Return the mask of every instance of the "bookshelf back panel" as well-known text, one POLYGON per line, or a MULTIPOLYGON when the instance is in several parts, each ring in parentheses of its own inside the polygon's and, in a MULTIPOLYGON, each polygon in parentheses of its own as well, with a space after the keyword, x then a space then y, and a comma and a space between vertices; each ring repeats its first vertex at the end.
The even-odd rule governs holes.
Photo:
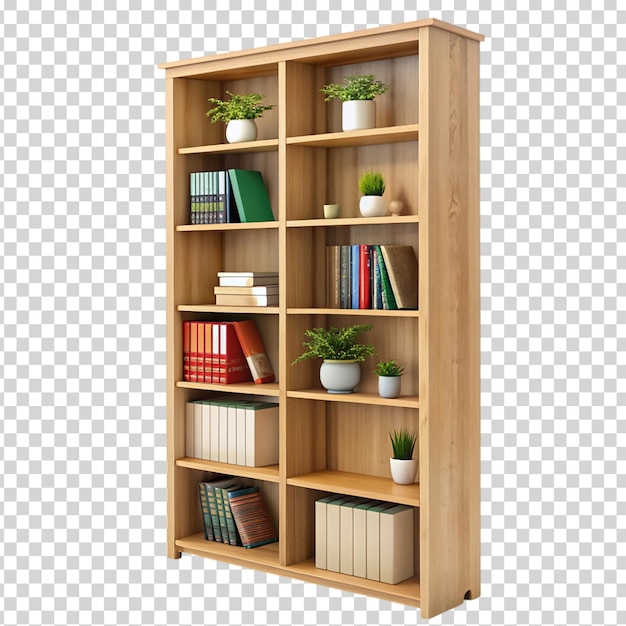
POLYGON ((236 230, 225 232, 223 236, 224 245, 223 266, 216 271, 278 271, 278 230, 274 229, 236 230))
POLYGON ((321 470, 326 468, 326 411, 324 403, 309 400, 288 398, 286 402, 286 460, 286 475, 290 477, 321 470))
POLYGON ((213 288, 217 283, 217 272, 223 268, 223 260, 224 242, 221 232, 206 231, 190 232, 174 232, 176 262, 175 269, 175 304, 205 304, 214 302, 213 288))
MULTIPOLYGON (((418 411, 414 409, 328 402, 326 411, 327 415, 327 469, 391 478, 388 459, 393 455, 388 432, 404 426, 418 432, 418 411)), ((418 444, 413 458, 417 458, 418 444)))

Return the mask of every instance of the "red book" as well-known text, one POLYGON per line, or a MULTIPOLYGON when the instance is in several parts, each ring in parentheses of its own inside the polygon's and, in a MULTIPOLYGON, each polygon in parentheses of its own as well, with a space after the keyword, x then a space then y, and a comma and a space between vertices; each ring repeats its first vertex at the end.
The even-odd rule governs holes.
POLYGON ((359 309, 371 309, 371 264, 370 245, 364 244, 360 244, 360 250, 359 273, 359 309))
MULTIPOLYGON (((213 382, 225 383, 226 384, 249 381, 251 379, 251 375, 246 358, 234 327, 234 322, 213 322, 213 324, 219 328, 219 349, 217 353, 217 359, 214 359, 213 382)), ((214 353, 215 356, 215 347, 213 347, 214 353)))
POLYGON ((254 320, 245 320, 232 322, 251 373, 255 383, 269 383, 275 380, 272 366, 267 356, 263 341, 254 320))

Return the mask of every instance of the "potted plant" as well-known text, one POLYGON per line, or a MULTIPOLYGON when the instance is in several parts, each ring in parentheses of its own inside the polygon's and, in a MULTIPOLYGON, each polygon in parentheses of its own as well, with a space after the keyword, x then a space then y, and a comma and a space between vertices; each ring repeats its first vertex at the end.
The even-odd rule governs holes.
POLYGON ((398 430, 394 429, 393 433, 388 433, 392 444, 393 455, 390 459, 390 468, 393 481, 398 484, 411 484, 415 481, 415 477, 417 472, 418 460, 412 458, 417 438, 417 433, 413 431, 409 431, 406 427, 402 427, 398 430))
POLYGON ((377 171, 367 171, 360 175, 358 183, 362 196, 360 200, 359 208, 362 215, 366 217, 384 216, 387 212, 387 208, 383 196, 385 189, 385 182, 381 173, 377 171))
POLYGON ((326 96, 325 101, 328 102, 334 99, 342 101, 342 130, 346 131, 371 128, 376 128, 376 105, 374 98, 385 93, 389 90, 389 86, 378 80, 371 74, 367 75, 355 75, 346 77, 342 84, 332 83, 324 86, 320 91, 326 96))
POLYGON ((265 111, 272 110, 277 105, 265 105, 259 104, 265 96, 261 94, 247 94, 241 95, 226 91, 231 99, 223 100, 216 98, 208 98, 209 102, 214 105, 206 114, 210 118, 212 123, 219 122, 226 122, 226 140, 231 143, 256 140, 257 134, 257 128, 254 120, 262 116, 265 111))
POLYGON ((391 398, 396 398, 400 395, 401 381, 401 377, 404 372, 404 368, 393 359, 388 361, 379 361, 376 366, 375 372, 378 376, 378 389, 380 397, 391 398))
POLYGON ((321 328, 305 329, 305 335, 310 339, 301 344, 308 349, 293 361, 292 365, 310 358, 321 358, 323 362, 320 368, 320 381, 323 387, 327 389, 328 393, 350 393, 358 386, 361 376, 360 364, 367 357, 377 353, 371 344, 357 342, 358 335, 372 329, 372 325, 364 324, 358 324, 343 328, 330 327, 329 329, 321 328))

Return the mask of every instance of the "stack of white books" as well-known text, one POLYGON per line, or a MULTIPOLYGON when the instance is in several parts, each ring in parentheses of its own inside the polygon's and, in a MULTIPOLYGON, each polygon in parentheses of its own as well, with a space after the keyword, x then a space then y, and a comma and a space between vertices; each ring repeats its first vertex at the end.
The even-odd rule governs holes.
POLYGON ((219 284, 214 289, 215 305, 238 306, 278 306, 279 301, 278 272, 224 272, 217 273, 219 284))
POLYGON ((333 495, 315 501, 315 564, 318 568, 391 584, 395 584, 414 576, 414 508, 409 506, 349 496, 333 495))
POLYGON ((251 467, 258 467, 279 464, 279 427, 278 404, 268 402, 227 398, 201 400, 186 403, 186 456, 195 458, 251 467))

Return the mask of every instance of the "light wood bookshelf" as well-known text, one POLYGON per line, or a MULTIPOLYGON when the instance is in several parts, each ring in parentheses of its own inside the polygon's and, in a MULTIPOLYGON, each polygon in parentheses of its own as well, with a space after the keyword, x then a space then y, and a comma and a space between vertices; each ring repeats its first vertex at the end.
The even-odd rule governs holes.
POLYGON ((404 24, 162 64, 166 76, 168 557, 188 553, 419 607, 423 618, 434 616, 480 594, 479 105, 479 34, 430 18, 404 24), (315 500, 330 493, 360 496, 415 506, 415 576, 395 586, 315 568, 315 500), (185 445, 185 402, 217 394, 264 396, 280 404, 280 464, 267 468, 247 468, 186 457, 185 445), (404 244, 413 246, 417 254, 419 311, 331 310, 325 300, 325 246, 352 243, 404 244), (192 383, 183 381, 182 325, 187 319, 228 320, 250 318, 257 322, 278 380, 270 385, 192 383), (278 530, 279 543, 251 550, 205 541, 197 494, 197 483, 215 474, 237 475, 260 486, 278 530), (268 223, 189 225, 189 172, 234 167, 263 171, 275 219, 268 223), (319 386, 318 363, 289 364, 300 354, 306 328, 365 322, 375 327, 367 336, 379 354, 362 365, 362 381, 356 393, 344 396, 329 395, 319 386), (319 91, 323 84, 370 72, 391 86, 391 92, 377 98, 377 129, 341 133, 340 103, 326 103, 319 91), (206 116, 209 97, 224 97, 226 91, 263 93, 276 108, 259 119, 257 142, 225 144, 223 124, 211 124, 206 116), (213 293, 218 271, 279 271, 280 305, 265 309, 216 306, 213 293), (418 430, 419 481, 406 487, 394 484, 390 477, 388 432, 403 424, 418 430), (358 209, 358 176, 364 169, 379 168, 387 182, 386 198, 404 201, 401 217, 361 218, 358 209), (395 358, 406 366, 400 399, 379 398, 373 369, 377 358, 395 358), (323 220, 321 206, 329 201, 341 204, 340 219, 323 220))

